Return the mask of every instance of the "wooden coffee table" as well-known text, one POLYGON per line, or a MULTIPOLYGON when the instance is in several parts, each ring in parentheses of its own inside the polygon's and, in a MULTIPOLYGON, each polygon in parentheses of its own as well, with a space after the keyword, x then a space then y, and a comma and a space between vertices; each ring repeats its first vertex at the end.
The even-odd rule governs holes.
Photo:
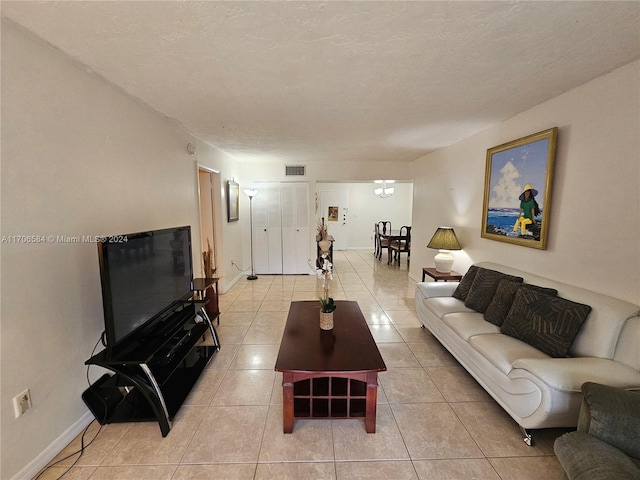
POLYGON ((349 301, 336 301, 337 307, 334 313, 334 330, 324 331, 319 328, 319 303, 315 301, 291 302, 291 304, 276 364, 275 370, 283 373, 283 433, 292 433, 295 419, 304 418, 338 419, 347 418, 364 418, 367 433, 375 433, 378 372, 386 371, 386 367, 357 302, 349 301))

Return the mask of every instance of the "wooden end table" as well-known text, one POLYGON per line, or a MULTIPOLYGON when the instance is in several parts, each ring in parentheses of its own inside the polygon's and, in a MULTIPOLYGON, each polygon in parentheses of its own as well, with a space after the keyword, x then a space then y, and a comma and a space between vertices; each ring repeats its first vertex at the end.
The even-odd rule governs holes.
POLYGON ((441 280, 446 282, 449 281, 459 281, 462 279, 463 275, 453 271, 446 273, 439 272, 434 268, 424 267, 422 270, 422 282, 426 281, 425 280, 425 276, 427 275, 432 278, 437 282, 441 280))
POLYGON ((295 419, 327 419, 364 418, 367 433, 375 433, 378 372, 386 371, 386 366, 357 303, 353 301, 336 301, 337 307, 334 313, 334 330, 324 331, 319 328, 319 303, 315 301, 291 302, 291 304, 276 363, 275 370, 283 373, 283 433, 292 433, 295 419))
POLYGON ((220 325, 220 314, 218 296, 218 285, 219 277, 211 277, 207 278, 193 278, 193 285, 194 299, 199 300, 208 300, 205 309, 212 322, 217 320, 217 324, 220 325))

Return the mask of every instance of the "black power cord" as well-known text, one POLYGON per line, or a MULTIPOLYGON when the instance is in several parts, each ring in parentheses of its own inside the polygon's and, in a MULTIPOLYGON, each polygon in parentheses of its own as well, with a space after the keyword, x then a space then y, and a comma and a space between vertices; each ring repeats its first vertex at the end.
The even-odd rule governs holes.
MULTIPOLYGON (((108 407, 106 403, 98 393, 97 391, 94 391, 97 397, 101 399, 105 406, 104 412, 105 412, 103 420, 98 430, 92 439, 85 446, 85 437, 89 429, 95 421, 94 419, 83 431, 81 439, 81 445, 80 449, 49 465, 42 470, 33 480, 38 480, 46 471, 64 461, 78 454, 78 456, 65 472, 60 475, 56 480, 59 480, 69 473, 74 466, 78 463, 83 454, 85 449, 91 445, 96 439, 100 433, 106 420, 106 418, 108 407)), ((99 343, 105 344, 105 332, 103 332, 93 348, 91 355, 92 357, 94 355, 99 343)), ((91 390, 93 387, 90 382, 89 375, 89 369, 90 365, 87 365, 86 378, 91 390)))

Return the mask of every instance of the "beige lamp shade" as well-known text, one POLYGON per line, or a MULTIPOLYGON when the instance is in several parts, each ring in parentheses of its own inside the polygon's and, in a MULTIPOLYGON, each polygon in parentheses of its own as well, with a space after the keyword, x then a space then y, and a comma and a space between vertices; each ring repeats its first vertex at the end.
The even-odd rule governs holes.
POLYGON ((436 271, 443 273, 449 273, 451 270, 453 265, 454 259, 450 252, 452 250, 461 250, 461 247, 456 235, 452 227, 438 227, 432 238, 427 246, 429 248, 438 249, 439 253, 434 258, 436 271))

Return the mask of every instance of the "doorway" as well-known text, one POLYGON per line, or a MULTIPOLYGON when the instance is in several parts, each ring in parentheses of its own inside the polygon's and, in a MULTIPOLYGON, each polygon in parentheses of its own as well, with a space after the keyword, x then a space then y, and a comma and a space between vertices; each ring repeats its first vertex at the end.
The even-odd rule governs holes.
POLYGON ((220 210, 220 196, 213 193, 219 190, 220 181, 218 172, 199 166, 198 171, 199 199, 200 214, 201 256, 203 276, 208 277, 212 277, 216 276, 217 268, 217 246, 219 241, 217 233, 220 229, 215 227, 219 226, 216 213, 220 210))

